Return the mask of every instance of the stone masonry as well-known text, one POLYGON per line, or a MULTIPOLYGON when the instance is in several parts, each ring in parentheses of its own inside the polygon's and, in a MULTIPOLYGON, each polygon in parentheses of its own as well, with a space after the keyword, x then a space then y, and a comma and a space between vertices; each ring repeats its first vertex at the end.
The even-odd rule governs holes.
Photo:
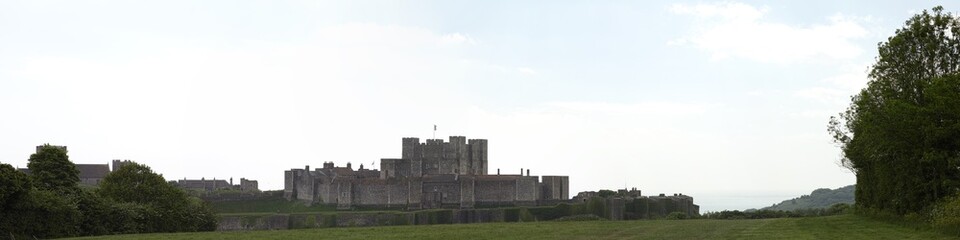
POLYGON ((349 162, 345 167, 337 167, 331 162, 325 162, 321 168, 310 169, 309 165, 304 168, 285 171, 284 196, 289 200, 298 200, 313 204, 335 205, 340 209, 350 209, 356 207, 377 207, 415 209, 438 208, 471 208, 485 206, 531 206, 569 200, 569 178, 565 176, 530 176, 528 169, 525 176, 523 170, 518 175, 499 175, 488 175, 487 139, 467 139, 462 136, 451 136, 447 142, 440 139, 427 139, 424 144, 417 138, 402 138, 402 157, 398 159, 390 158, 381 159, 380 170, 365 169, 362 165, 355 171, 349 162))

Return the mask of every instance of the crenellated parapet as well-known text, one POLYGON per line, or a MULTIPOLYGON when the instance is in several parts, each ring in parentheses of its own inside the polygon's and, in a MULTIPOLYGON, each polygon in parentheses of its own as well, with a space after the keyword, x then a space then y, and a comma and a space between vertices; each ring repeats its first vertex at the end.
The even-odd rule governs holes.
POLYGON ((472 208, 478 205, 491 206, 531 206, 546 202, 565 201, 569 199, 569 182, 567 176, 544 176, 542 182, 540 176, 530 176, 529 171, 516 175, 487 175, 487 139, 468 139, 462 136, 451 136, 447 142, 441 139, 428 139, 421 143, 419 138, 402 138, 401 158, 381 158, 378 170, 360 168, 355 171, 348 162, 347 167, 337 167, 331 162, 325 162, 321 168, 311 170, 308 166, 303 169, 292 169, 285 172, 285 197, 291 200, 295 199, 311 203, 331 205, 341 209, 349 209, 356 206, 398 207, 408 209, 439 208, 472 208))

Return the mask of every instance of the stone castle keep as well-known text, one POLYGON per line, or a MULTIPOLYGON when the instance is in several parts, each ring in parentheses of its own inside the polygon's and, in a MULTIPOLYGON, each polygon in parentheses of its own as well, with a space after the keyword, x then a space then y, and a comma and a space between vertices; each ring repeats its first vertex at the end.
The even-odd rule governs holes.
POLYGON ((516 175, 501 175, 498 169, 496 175, 488 175, 487 139, 467 139, 462 136, 450 136, 448 142, 438 139, 428 139, 422 144, 418 138, 402 138, 402 159, 381 159, 380 170, 364 169, 362 165, 355 171, 349 163, 344 167, 337 167, 331 162, 324 163, 322 168, 311 168, 285 170, 284 197, 289 200, 299 200, 314 204, 334 205, 339 209, 350 209, 356 207, 378 207, 416 209, 441 208, 470 208, 488 206, 533 206, 561 202, 569 199, 569 178, 565 176, 530 176, 530 170, 516 175))

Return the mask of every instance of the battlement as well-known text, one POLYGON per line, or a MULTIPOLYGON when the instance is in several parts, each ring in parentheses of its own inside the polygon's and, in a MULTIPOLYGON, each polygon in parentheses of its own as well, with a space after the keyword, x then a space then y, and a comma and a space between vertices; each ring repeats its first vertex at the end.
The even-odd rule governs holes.
POLYGON ((472 208, 475 204, 505 206, 530 206, 546 201, 564 201, 569 199, 569 179, 565 176, 544 176, 542 183, 539 176, 530 176, 530 169, 522 169, 518 175, 487 175, 487 139, 468 139, 464 136, 450 136, 446 142, 442 139, 427 139, 421 143, 419 138, 402 138, 402 158, 380 158, 380 170, 368 170, 362 165, 355 172, 349 163, 344 167, 337 167, 331 162, 324 162, 324 167, 310 172, 309 167, 285 171, 285 181, 284 196, 288 199, 297 199, 311 203, 334 204, 340 209, 348 209, 356 205, 385 206, 405 206, 409 209, 444 207, 472 208))

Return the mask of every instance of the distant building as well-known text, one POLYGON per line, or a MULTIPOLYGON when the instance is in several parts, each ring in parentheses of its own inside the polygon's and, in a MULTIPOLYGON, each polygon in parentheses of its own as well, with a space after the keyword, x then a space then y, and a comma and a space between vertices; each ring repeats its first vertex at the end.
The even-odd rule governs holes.
MULTIPOLYGON (((113 159, 110 164, 74 164, 79 171, 80 185, 96 187, 101 183, 110 172, 119 170, 123 166, 135 163, 129 160, 125 160, 113 159)), ((229 183, 224 180, 207 180, 203 179, 199 180, 181 180, 177 182, 177 185, 185 189, 194 189, 208 191, 212 191, 222 189, 228 189, 244 191, 259 191, 257 181, 240 178, 240 185, 233 185, 231 180, 229 183)), ((32 174, 29 168, 18 168, 18 170, 26 174, 32 174)), ((67 146, 51 146, 67 151, 67 146)), ((35 147, 38 153, 44 145, 35 147)))
MULTIPOLYGON (((112 171, 108 164, 74 164, 79 171, 80 184, 87 186, 98 186, 101 181, 112 171)), ((125 164, 130 162, 128 159, 122 162, 119 160, 113 160, 114 171, 116 169, 118 164, 125 164)), ((27 168, 18 168, 19 171, 29 175, 32 172, 27 168)), ((54 146, 53 147, 61 149, 65 151, 68 150, 66 146, 54 146)), ((45 145, 36 146, 36 152, 38 153, 45 145)))
POLYGON ((198 179, 183 179, 179 180, 174 184, 183 189, 210 192, 220 190, 235 190, 247 192, 254 192, 259 191, 258 186, 258 182, 255 180, 249 180, 245 178, 241 178, 239 184, 235 185, 232 178, 228 181, 223 179, 215 179, 208 180, 204 178, 198 179))
POLYGON ((355 171, 349 162, 345 167, 337 167, 331 162, 325 162, 322 168, 310 169, 310 167, 285 171, 284 195, 287 199, 304 201, 313 204, 335 205, 340 209, 350 209, 356 206, 395 207, 410 209, 445 208, 470 208, 486 206, 533 206, 559 203, 569 200, 569 178, 565 176, 530 176, 530 169, 519 169, 519 174, 500 174, 499 168, 494 176, 487 174, 487 139, 467 139, 462 136, 451 136, 448 143, 441 139, 428 139, 424 144, 417 138, 402 138, 402 159, 387 158, 381 159, 380 170, 365 169, 362 165, 355 171))
POLYGON ((80 179, 80 184, 91 186, 98 186, 101 181, 111 172, 110 168, 108 164, 75 164, 80 173, 79 175, 80 179))
MULTIPOLYGON (((632 201, 639 200, 643 202, 645 211, 650 215, 663 216, 673 212, 680 212, 691 216, 695 216, 699 215, 699 205, 694 204, 693 197, 678 193, 671 196, 662 193, 656 196, 642 196, 640 190, 636 188, 630 189, 620 189, 611 196, 604 196, 605 199, 612 208, 619 212, 620 218, 613 217, 610 219, 618 220, 623 219, 623 212, 625 204, 632 201)), ((585 191, 579 193, 573 198, 573 202, 578 203, 583 203, 588 201, 592 198, 597 198, 601 197, 598 191, 585 191)), ((615 213, 610 216, 616 216, 619 215, 615 213)))

